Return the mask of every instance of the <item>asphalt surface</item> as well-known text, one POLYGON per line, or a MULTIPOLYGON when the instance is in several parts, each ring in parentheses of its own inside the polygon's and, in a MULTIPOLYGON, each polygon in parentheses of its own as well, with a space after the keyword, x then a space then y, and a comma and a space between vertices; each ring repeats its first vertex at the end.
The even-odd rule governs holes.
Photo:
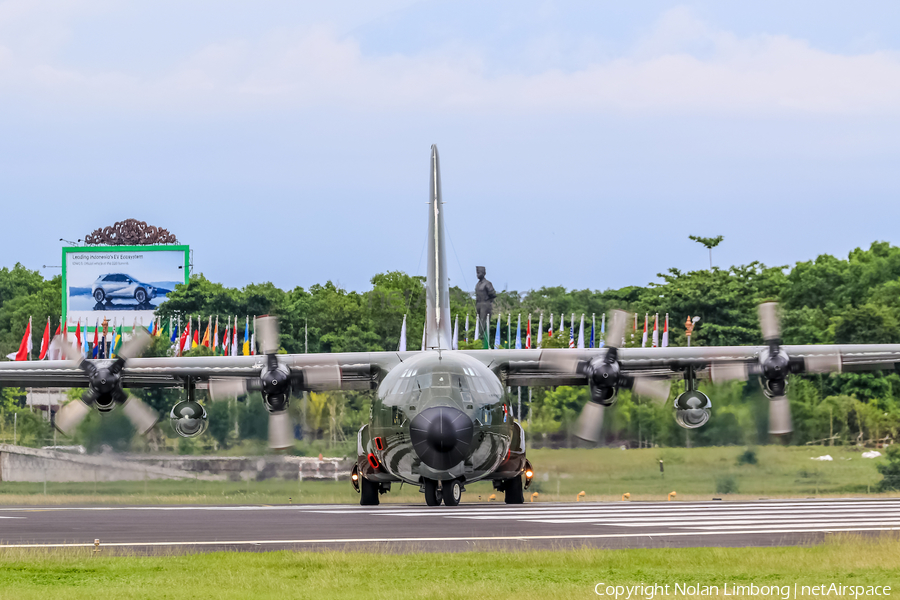
POLYGON ((351 505, 63 507, 0 507, 0 547, 90 547, 99 538, 101 549, 124 549, 140 553, 210 550, 337 549, 396 551, 459 551, 477 549, 551 549, 590 546, 603 548, 792 545, 818 542, 831 533, 850 532, 869 534, 885 531, 900 531, 900 499, 854 500, 779 500, 751 502, 586 503, 466 504, 456 507, 385 504, 374 508, 351 505))

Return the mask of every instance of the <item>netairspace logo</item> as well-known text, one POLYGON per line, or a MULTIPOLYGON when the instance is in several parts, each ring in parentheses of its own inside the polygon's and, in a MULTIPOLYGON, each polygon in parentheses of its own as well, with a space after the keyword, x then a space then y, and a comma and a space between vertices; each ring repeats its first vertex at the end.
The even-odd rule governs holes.
POLYGON ((595 595, 625 600, 636 599, 652 600, 659 597, 672 596, 770 597, 792 600, 803 597, 819 597, 828 596, 854 598, 861 598, 891 595, 891 586, 877 586, 847 585, 836 583, 813 585, 764 585, 727 583, 720 585, 708 585, 694 583, 616 585, 600 582, 594 586, 595 595))

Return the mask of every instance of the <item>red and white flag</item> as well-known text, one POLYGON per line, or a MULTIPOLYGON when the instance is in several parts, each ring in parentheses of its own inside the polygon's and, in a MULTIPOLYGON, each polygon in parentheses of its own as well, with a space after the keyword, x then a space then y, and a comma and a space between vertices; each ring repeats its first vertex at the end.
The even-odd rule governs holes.
POLYGON ((529 314, 527 326, 526 339, 525 348, 530 350, 531 346, 531 315, 529 314))
POLYGON ((668 336, 669 338, 668 329, 668 315, 666 312, 664 326, 661 346, 664 348, 668 346, 668 336))
POLYGON ((658 319, 658 314, 656 314, 654 324, 652 335, 652 347, 655 348, 659 346, 659 342, 658 319))
POLYGON ((38 360, 44 360, 47 356, 49 348, 50 340, 50 319, 48 316, 47 321, 45 326, 45 330, 42 337, 41 344, 40 352, 38 360))
POLYGON ((648 313, 645 313, 645 319, 643 332, 642 336, 641 347, 646 347, 647 340, 648 336, 648 320, 649 316, 648 313))
POLYGON ((20 361, 24 361, 28 360, 28 357, 33 348, 31 332, 31 317, 26 327, 26 331, 21 341, 20 346, 17 352, 8 354, 7 357, 11 360, 20 361))

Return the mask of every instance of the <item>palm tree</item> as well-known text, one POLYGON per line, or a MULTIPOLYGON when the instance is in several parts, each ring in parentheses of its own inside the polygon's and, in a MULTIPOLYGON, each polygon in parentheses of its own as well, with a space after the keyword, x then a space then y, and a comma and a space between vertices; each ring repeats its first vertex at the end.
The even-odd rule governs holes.
POLYGON ((706 247, 709 251, 710 265, 710 269, 712 269, 712 257, 711 253, 712 249, 718 245, 723 241, 724 237, 721 235, 715 237, 707 238, 696 236, 690 235, 688 238, 699 243, 706 247))

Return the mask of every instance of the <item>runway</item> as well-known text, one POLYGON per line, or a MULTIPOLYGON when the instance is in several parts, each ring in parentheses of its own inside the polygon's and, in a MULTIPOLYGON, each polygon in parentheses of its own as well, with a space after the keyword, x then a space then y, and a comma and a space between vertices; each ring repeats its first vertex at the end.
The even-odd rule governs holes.
POLYGON ((833 533, 900 531, 900 499, 850 500, 777 500, 753 502, 573 503, 538 503, 513 506, 501 504, 464 504, 453 508, 389 504, 373 507, 351 505, 23 507, 0 508, 0 548, 45 547, 91 547, 98 538, 102 548, 127 548, 140 552, 212 550, 347 549, 402 551, 456 551, 478 549, 552 549, 584 546, 606 548, 791 545, 816 542, 833 533))

